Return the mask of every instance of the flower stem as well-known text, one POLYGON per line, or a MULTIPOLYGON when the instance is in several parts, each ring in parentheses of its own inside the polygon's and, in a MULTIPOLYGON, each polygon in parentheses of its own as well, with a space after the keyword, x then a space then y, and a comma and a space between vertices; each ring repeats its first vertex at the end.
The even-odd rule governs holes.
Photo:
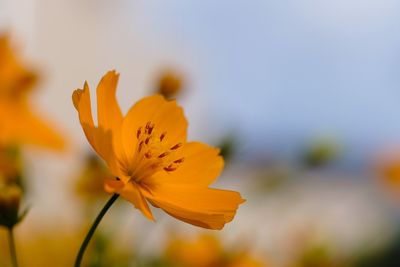
POLYGON ((13 227, 9 227, 9 243, 10 255, 13 267, 18 267, 18 265, 16 253, 15 241, 14 236, 13 227))
POLYGON ((93 223, 93 224, 89 230, 80 248, 75 262, 75 267, 80 267, 81 263, 85 250, 95 231, 100 222, 108 210, 119 196, 118 194, 113 194, 112 196, 105 205, 102 209, 93 223))

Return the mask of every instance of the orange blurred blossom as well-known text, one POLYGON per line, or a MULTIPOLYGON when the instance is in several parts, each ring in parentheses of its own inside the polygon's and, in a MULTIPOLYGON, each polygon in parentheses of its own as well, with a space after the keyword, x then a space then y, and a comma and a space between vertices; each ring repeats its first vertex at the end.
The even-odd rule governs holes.
POLYGON ((60 134, 53 129, 50 125, 34 112, 28 100, 28 95, 35 84, 37 80, 37 75, 33 71, 26 69, 14 52, 11 47, 9 40, 7 36, 0 36, 0 143, 5 144, 15 143, 18 144, 32 144, 55 149, 62 149, 64 142, 60 134))
POLYGON ((187 267, 261 267, 266 266, 263 262, 253 257, 248 251, 242 250, 228 250, 223 247, 219 239, 215 235, 201 234, 193 240, 178 238, 173 239, 167 246, 165 253, 166 260, 174 265, 172 266, 187 267))
POLYGON ((86 200, 91 207, 93 202, 105 197, 103 184, 97 182, 99 179, 103 180, 112 177, 108 169, 102 161, 94 154, 91 154, 86 156, 84 160, 84 165, 78 178, 76 186, 76 190, 77 194, 86 200))

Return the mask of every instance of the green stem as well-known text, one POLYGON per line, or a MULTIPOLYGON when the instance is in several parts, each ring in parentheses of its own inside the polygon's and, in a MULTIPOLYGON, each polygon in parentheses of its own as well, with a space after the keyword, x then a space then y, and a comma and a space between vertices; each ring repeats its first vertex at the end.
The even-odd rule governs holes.
POLYGON ((15 240, 13 231, 13 227, 9 227, 9 243, 10 255, 13 267, 18 267, 17 257, 15 244, 15 240))
POLYGON ((81 263, 85 250, 89 243, 97 227, 104 216, 108 210, 119 196, 118 194, 113 194, 112 196, 105 205, 98 215, 93 224, 89 230, 79 250, 75 263, 74 267, 78 267, 82 264, 81 263))

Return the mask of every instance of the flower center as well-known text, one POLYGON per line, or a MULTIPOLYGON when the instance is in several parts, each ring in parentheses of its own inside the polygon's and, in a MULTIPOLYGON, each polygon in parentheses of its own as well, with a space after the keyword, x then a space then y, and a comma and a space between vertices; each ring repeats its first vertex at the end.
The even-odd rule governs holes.
POLYGON ((184 161, 184 157, 178 157, 176 151, 184 144, 178 143, 169 147, 165 139, 167 132, 158 132, 155 128, 155 124, 150 121, 143 126, 141 126, 137 129, 136 136, 137 140, 138 140, 135 152, 134 161, 134 169, 129 175, 133 181, 137 182, 150 176, 159 171, 174 172, 184 161))

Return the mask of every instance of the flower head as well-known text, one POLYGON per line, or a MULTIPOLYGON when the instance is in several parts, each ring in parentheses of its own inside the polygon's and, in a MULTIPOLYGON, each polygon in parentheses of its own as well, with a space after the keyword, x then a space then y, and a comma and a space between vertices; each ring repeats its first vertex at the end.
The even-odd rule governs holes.
POLYGON ((221 241, 215 235, 201 234, 192 239, 177 237, 168 242, 164 257, 171 266, 190 267, 255 267, 270 266, 251 255, 250 251, 244 249, 234 248, 228 248, 224 247, 221 241))
POLYGON ((36 83, 37 77, 36 73, 26 68, 21 62, 11 47, 9 40, 7 36, 0 36, 0 144, 32 144, 42 146, 49 148, 59 149, 63 147, 64 142, 61 136, 40 117, 32 110, 28 100, 28 95, 33 87, 36 83))
POLYGON ((167 70, 159 77, 157 89, 157 93, 161 94, 162 95, 167 99, 171 99, 175 97, 181 92, 183 83, 182 77, 178 74, 173 71, 169 70, 167 70))
POLYGON ((12 184, 8 185, 4 184, 0 184, 0 225, 8 227, 12 227, 19 222, 20 218, 19 214, 19 210, 22 191, 18 185, 12 184))
POLYGON ((228 222, 232 220, 240 203, 244 202, 239 193, 232 191, 209 188, 210 184, 218 177, 223 167, 223 159, 219 155, 219 150, 198 142, 186 142, 187 123, 182 110, 174 101, 167 101, 160 94, 144 98, 131 107, 127 114, 123 116, 117 103, 115 94, 119 76, 115 71, 110 71, 102 79, 97 88, 97 108, 98 126, 95 125, 92 116, 89 87, 85 82, 83 89, 76 89, 73 94, 73 103, 79 114, 79 118, 87 139, 94 149, 106 162, 111 171, 116 178, 105 180, 105 188, 107 192, 120 194, 124 198, 133 203, 136 208, 140 209, 147 218, 153 220, 153 216, 148 203, 163 210, 175 218, 197 226, 213 229, 220 229, 228 222))

